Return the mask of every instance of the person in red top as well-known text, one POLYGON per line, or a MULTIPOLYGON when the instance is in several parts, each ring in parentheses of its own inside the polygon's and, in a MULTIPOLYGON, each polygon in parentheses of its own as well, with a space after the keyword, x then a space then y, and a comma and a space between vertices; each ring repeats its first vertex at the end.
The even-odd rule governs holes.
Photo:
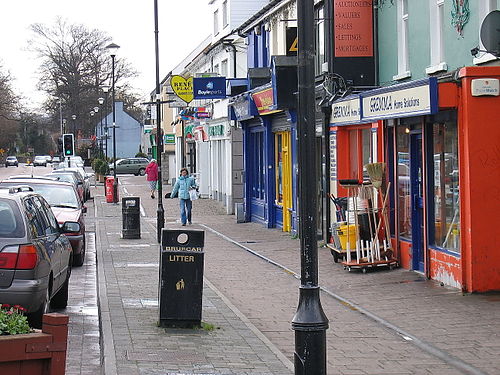
POLYGON ((150 188, 151 192, 151 198, 154 199, 155 197, 155 192, 157 188, 158 172, 158 167, 157 163, 155 159, 151 159, 150 163, 148 165, 145 170, 145 171, 150 188))

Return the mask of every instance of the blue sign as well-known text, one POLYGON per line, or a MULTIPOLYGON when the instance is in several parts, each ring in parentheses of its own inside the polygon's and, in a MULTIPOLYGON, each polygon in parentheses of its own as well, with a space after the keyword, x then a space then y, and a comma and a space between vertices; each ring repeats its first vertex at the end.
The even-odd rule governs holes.
POLYGON ((205 78, 193 78, 193 85, 194 99, 220 99, 226 97, 226 77, 207 77, 205 78))

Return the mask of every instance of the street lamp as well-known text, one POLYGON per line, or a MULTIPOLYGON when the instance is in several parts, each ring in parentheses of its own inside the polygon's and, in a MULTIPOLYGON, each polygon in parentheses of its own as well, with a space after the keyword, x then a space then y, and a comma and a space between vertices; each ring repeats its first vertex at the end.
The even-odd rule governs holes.
POLYGON ((105 138, 105 152, 106 162, 108 158, 108 128, 107 117, 108 119, 107 112, 107 105, 108 94, 110 87, 107 85, 103 85, 101 88, 104 94, 105 94, 104 99, 104 112, 106 112, 104 128, 105 138))
POLYGON ((163 138, 161 128, 161 114, 160 91, 159 61, 159 52, 158 29, 158 4, 157 0, 154 0, 154 15, 155 31, 154 29, 155 37, 155 51, 156 73, 156 100, 157 130, 156 134, 157 154, 158 176, 158 194, 157 217, 157 241, 161 243, 161 233, 164 226, 164 215, 162 187, 162 173, 161 162, 163 150, 163 138))
POLYGON ((315 83, 314 60, 315 53, 314 42, 314 0, 297 0, 298 70, 298 106, 297 110, 298 158, 299 230, 301 254, 301 284, 299 290, 299 302, 296 313, 292 321, 292 327, 295 332, 295 374, 311 374, 322 375, 326 374, 326 331, 328 327, 328 320, 322 309, 320 298, 320 290, 318 284, 318 256, 316 224, 317 212, 317 198, 315 193, 317 188, 317 180, 315 164, 316 146, 315 121, 315 83))
MULTIPOLYGON (((99 158, 102 158, 103 154, 103 139, 104 141, 103 134, 103 111, 101 111, 100 122, 100 128, 99 132, 100 138, 100 154, 99 158)), ((103 104, 105 99, 102 97, 101 96, 98 100, 99 105, 102 106, 103 104)))
POLYGON ((118 203, 118 198, 117 194, 118 192, 118 183, 116 173, 116 124, 115 101, 115 59, 117 50, 121 47, 114 43, 111 43, 106 47, 109 51, 112 61, 112 78, 112 112, 113 142, 113 195, 113 203, 118 203))

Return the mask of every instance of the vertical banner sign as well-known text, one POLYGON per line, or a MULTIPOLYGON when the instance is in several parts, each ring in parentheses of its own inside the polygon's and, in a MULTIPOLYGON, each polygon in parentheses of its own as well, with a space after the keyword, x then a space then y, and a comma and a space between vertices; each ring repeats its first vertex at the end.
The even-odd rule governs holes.
POLYGON ((335 28, 335 57, 369 57, 373 56, 373 24, 372 11, 373 7, 372 0, 361 0, 355 1, 335 0, 334 16, 335 28))

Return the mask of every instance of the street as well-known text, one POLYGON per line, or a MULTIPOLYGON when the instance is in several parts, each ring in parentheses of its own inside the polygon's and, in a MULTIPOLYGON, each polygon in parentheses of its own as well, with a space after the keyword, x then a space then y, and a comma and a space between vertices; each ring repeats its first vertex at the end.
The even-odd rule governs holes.
MULTIPOLYGON (((106 204, 102 184, 92 189, 93 200, 87 201, 87 257, 83 267, 72 269, 69 306, 60 312, 70 315, 67 374, 88 374, 102 371, 106 374, 293 374, 294 333, 291 324, 297 305, 300 268, 299 241, 276 229, 267 229, 255 223, 237 224, 234 216, 225 215, 216 202, 204 198, 193 202, 193 226, 188 229, 205 229, 205 279, 202 321, 214 325, 214 330, 162 329, 156 326, 158 318, 158 245, 156 241, 156 199, 150 199, 145 177, 120 176, 120 196, 139 196, 141 200, 141 240, 121 240, 121 205, 106 204)), ((498 319, 500 300, 499 294, 466 294, 425 279, 417 273, 401 269, 382 269, 366 273, 346 271, 332 260, 329 249, 319 248, 319 264, 322 306, 331 324, 327 332, 327 361, 329 374, 500 374, 498 319)), ((180 229, 178 199, 164 199, 166 227, 180 229)), ((1 169, 0 177, 29 172, 29 167, 1 169)), ((32 172, 37 175, 48 173, 50 168, 35 167, 32 172)))

